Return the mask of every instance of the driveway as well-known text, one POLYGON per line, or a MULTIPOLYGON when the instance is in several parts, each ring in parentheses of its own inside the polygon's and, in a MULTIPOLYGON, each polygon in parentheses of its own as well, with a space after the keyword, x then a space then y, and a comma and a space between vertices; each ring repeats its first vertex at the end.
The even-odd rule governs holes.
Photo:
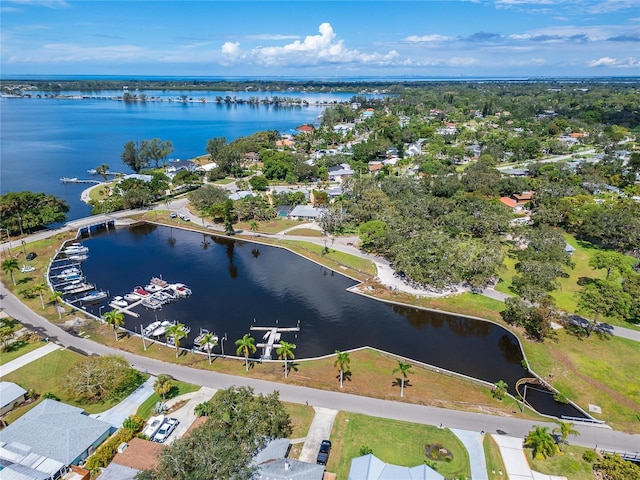
POLYGON ((178 419, 180 423, 166 442, 167 444, 171 444, 177 439, 182 437, 197 418, 194 412, 195 406, 209 400, 215 395, 217 389, 206 387, 201 387, 198 391, 189 393, 172 399, 166 402, 168 409, 180 401, 187 400, 185 404, 177 410, 167 415, 169 416, 178 419))
POLYGON ((299 457, 300 461, 311 463, 316 463, 317 456, 321 441, 325 439, 329 439, 332 429, 334 421, 338 411, 332 409, 320 407, 314 407, 315 414, 306 437, 304 444, 299 457))
POLYGON ((110 409, 100 413, 89 416, 106 422, 117 428, 122 427, 123 421, 128 417, 136 413, 140 405, 150 396, 154 393, 153 385, 156 378, 152 375, 147 381, 121 402, 110 409))

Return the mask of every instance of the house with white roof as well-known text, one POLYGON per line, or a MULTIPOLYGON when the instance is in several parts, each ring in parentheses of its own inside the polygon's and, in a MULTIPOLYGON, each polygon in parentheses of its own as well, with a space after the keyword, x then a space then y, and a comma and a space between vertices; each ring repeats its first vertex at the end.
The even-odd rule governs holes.
POLYGON ((16 406, 25 401, 26 397, 27 391, 18 385, 12 382, 2 381, 0 384, 0 416, 12 410, 16 406))
POLYGON ((385 463, 372 454, 354 458, 351 463, 348 480, 444 480, 443 476, 424 464, 413 467, 404 467, 385 463))
POLYGON ((290 218, 300 220, 311 221, 318 220, 324 211, 324 208, 319 208, 307 205, 296 205, 289 215, 290 218))

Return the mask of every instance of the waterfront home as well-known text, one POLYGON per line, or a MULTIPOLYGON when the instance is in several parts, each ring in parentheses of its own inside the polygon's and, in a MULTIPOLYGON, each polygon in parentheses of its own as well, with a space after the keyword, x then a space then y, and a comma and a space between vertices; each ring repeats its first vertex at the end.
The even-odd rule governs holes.
POLYGON ((404 480, 444 480, 443 476, 424 464, 413 467, 404 467, 385 463, 372 454, 362 456, 352 459, 349 473, 348 480, 381 480, 385 479, 404 480))
POLYGON ((173 178, 179 171, 185 170, 191 172, 196 171, 196 165, 193 161, 189 160, 175 160, 170 162, 169 162, 165 168, 165 173, 169 178, 173 178))
POLYGON ((324 466, 292 459, 286 458, 290 450, 291 445, 289 439, 273 439, 261 450, 254 457, 252 462, 258 469, 257 478, 263 480, 289 480, 293 479, 316 480, 322 480, 324 475, 325 468, 324 466))
POLYGON ((317 208, 312 206, 306 205, 296 205, 289 215, 290 219, 298 220, 311 221, 318 220, 321 215, 325 209, 321 208, 317 208))

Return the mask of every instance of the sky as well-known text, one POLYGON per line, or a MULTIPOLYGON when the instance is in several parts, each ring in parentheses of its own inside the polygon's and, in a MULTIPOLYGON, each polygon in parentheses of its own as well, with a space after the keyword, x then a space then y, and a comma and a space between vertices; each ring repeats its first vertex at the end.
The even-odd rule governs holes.
POLYGON ((302 77, 306 78, 361 77, 494 77, 498 78, 640 76, 640 0, 414 0, 410 1, 342 0, 252 1, 68 0, 0 0, 0 71, 3 78, 22 75, 98 75, 228 77, 302 77))

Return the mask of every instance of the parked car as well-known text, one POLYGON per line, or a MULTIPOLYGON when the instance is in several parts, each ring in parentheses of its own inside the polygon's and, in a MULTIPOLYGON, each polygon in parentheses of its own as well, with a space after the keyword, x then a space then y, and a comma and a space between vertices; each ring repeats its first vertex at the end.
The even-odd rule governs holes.
POLYGON ((170 216, 171 218, 175 218, 177 217, 177 213, 172 211, 171 213, 170 211, 170 216))
POLYGON ((175 418, 167 418, 153 438, 154 442, 162 443, 166 441, 166 440, 171 434, 179 423, 179 421, 175 418))
POLYGON ((331 442, 328 440, 322 440, 317 458, 317 464, 321 465, 325 465, 327 464, 331 448, 331 442))
POLYGON ((26 260, 30 260, 29 261, 34 259, 38 256, 37 255, 35 252, 31 252, 26 256, 26 260))

